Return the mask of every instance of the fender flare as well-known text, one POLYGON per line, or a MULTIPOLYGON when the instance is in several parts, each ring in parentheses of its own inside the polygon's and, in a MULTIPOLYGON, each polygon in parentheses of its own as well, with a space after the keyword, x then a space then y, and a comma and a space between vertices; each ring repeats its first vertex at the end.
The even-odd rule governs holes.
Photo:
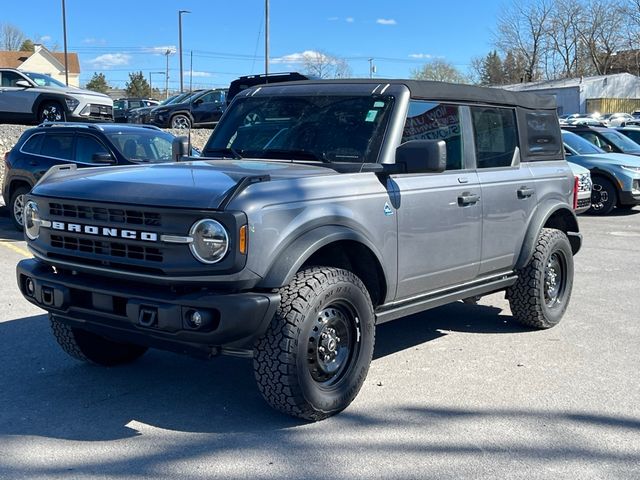
POLYGON ((34 102, 32 108, 32 113, 37 122, 38 113, 42 103, 48 101, 54 101, 60 104, 65 112, 66 113, 71 113, 67 106, 65 99, 66 96, 63 94, 49 93, 40 93, 34 102))
POLYGON ((169 125, 170 123, 172 118, 177 115, 183 115, 187 116, 190 120, 193 125, 194 121, 194 120, 190 110, 178 110, 174 112, 169 112, 169 125))
POLYGON ((338 241, 348 240, 360 243, 368 248, 374 255, 380 266, 386 281, 388 277, 380 254, 375 246, 363 235, 347 227, 338 225, 325 225, 306 232, 296 238, 280 249, 274 260, 269 267, 266 274, 257 286, 261 288, 279 288, 289 284, 302 265, 318 250, 325 246, 338 241))
POLYGON ((596 168, 590 169, 590 173, 592 177, 595 176, 599 176, 604 178, 610 181, 615 187, 617 192, 620 192, 620 184, 618 179, 613 175, 609 172, 598 167, 594 167, 596 168))
POLYGON ((581 246, 581 237, 577 220, 575 213, 565 203, 558 200, 550 200, 539 204, 529 223, 518 258, 516 262, 515 269, 520 269, 527 265, 532 257, 541 231, 549 219, 559 211, 565 220, 566 232, 570 241, 572 249, 574 255, 578 252, 581 246))

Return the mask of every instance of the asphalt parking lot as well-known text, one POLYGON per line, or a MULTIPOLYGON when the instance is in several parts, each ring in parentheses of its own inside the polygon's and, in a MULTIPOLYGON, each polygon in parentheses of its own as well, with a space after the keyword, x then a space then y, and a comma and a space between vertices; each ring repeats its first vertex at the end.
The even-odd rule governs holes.
POLYGON ((514 324, 502 294, 485 297, 477 307, 456 303, 379 327, 374 361, 364 387, 354 403, 343 414, 311 425, 274 412, 262 400, 254 383, 250 360, 224 357, 207 362, 158 351, 150 352, 134 365, 110 369, 87 366, 71 359, 55 344, 43 311, 23 301, 15 284, 15 263, 27 255, 25 243, 10 225, 6 208, 0 210, 0 479, 102 478, 293 478, 297 479, 384 478, 640 479, 640 325, 638 321, 640 254, 640 208, 603 218, 580 217, 585 246, 575 259, 576 271, 572 302, 561 324, 548 331, 532 331, 514 324))

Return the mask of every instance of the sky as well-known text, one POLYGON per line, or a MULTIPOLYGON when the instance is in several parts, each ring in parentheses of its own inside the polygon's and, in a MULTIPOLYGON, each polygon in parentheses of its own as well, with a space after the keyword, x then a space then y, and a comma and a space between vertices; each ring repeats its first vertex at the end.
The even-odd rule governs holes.
MULTIPOLYGON (((223 87, 239 75, 264 73, 265 33, 265 0, 220 1, 212 0, 66 0, 67 34, 68 51, 78 53, 81 65, 81 84, 86 83, 95 72, 103 72, 111 86, 123 87, 131 71, 141 71, 156 86, 164 87, 167 57, 162 52, 177 51, 169 56, 169 89, 179 88, 178 33, 178 10, 190 10, 190 14, 182 14, 184 85, 188 87, 191 68, 193 88, 223 87)), ((377 0, 339 1, 270 0, 270 72, 302 70, 300 59, 304 52, 318 51, 347 60, 354 77, 368 77, 371 57, 376 69, 375 78, 407 78, 430 59, 441 58, 453 64, 463 72, 467 71, 472 58, 486 55, 493 47, 493 32, 502 4, 499 0, 472 1, 400 0, 393 2, 377 0)), ((0 23, 12 23, 35 42, 62 51, 63 39, 61 0, 30 0, 26 2, 3 1, 0 23)))

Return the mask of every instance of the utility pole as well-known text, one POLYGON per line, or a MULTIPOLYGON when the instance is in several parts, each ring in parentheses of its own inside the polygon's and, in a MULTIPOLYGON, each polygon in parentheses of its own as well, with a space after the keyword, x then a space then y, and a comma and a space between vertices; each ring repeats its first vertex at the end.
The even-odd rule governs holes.
POLYGON ((193 52, 191 49, 190 54, 190 72, 189 91, 191 92, 193 91, 192 87, 193 71, 193 52))
POLYGON ((182 40, 182 14, 186 13, 188 14, 192 12, 185 10, 178 10, 179 24, 179 58, 180 80, 180 93, 183 93, 183 60, 182 55, 183 57, 182 40))
POLYGON ((149 74, 149 86, 152 93, 153 93, 152 79, 152 75, 155 74, 165 75, 165 72, 159 71, 150 71, 149 74))
MULTIPOLYGON (((269 0, 265 0, 265 75, 268 76, 269 72, 269 0)), ((268 82, 268 79, 265 81, 268 82)))
POLYGON ((374 64, 373 63, 374 58, 370 58, 368 59, 369 63, 369 78, 373 78, 373 74, 376 73, 376 68, 374 64))
POLYGON ((165 52, 166 60, 166 64, 165 85, 165 98, 168 98, 168 94, 169 76, 169 56, 171 53, 171 49, 168 48, 165 52))
POLYGON ((62 8, 63 30, 64 56, 65 74, 65 83, 68 87, 69 84, 68 71, 68 59, 67 44, 66 21, 66 13, 65 0, 62 0, 62 8))

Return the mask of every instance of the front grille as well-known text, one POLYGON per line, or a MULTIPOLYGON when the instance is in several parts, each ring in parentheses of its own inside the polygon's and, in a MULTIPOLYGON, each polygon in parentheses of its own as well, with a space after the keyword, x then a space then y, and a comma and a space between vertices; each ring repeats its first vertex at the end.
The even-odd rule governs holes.
POLYGON ((152 247, 137 245, 133 245, 121 242, 107 241, 73 237, 65 235, 56 235, 52 234, 50 238, 51 247, 98 255, 135 260, 141 260, 153 262, 163 262, 163 255, 160 249, 152 247))
POLYGON ((93 115, 103 115, 112 116, 113 114, 113 108, 110 106, 100 105, 96 105, 92 104, 91 106, 90 104, 90 114, 93 115))
POLYGON ((589 198, 585 198, 587 199, 578 199, 577 203, 577 207, 580 208, 587 207, 591 205, 591 199, 589 198))
POLYGON ((71 204, 53 203, 49 203, 49 214, 52 216, 87 220, 130 225, 141 226, 151 226, 158 227, 162 225, 160 214, 146 211, 115 208, 110 208, 90 206, 80 206, 71 204))
POLYGON ((589 174, 586 174, 586 173, 579 176, 578 191, 581 192, 585 192, 589 191, 590 192, 592 188, 592 182, 589 174))

